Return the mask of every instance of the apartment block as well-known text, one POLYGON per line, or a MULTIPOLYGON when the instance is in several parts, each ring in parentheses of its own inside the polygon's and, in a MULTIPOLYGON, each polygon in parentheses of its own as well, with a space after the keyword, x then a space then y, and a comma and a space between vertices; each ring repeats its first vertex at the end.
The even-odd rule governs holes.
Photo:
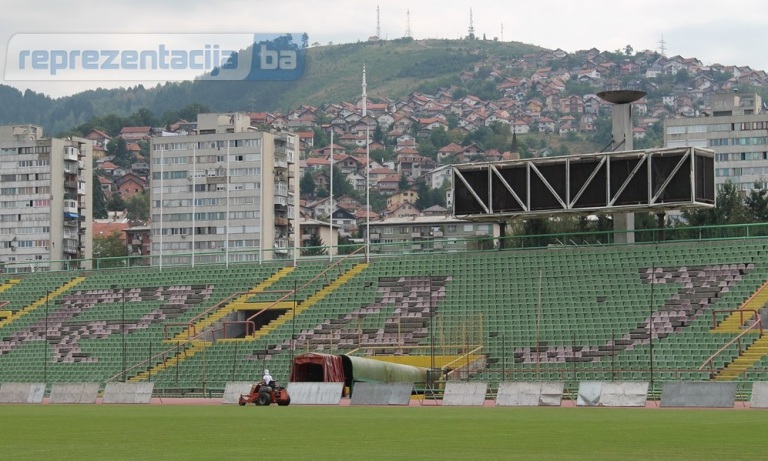
POLYGON ((0 263, 4 272, 14 273, 51 270, 86 269, 91 267, 92 249, 91 211, 92 195, 92 145, 90 140, 74 137, 65 139, 45 138, 41 127, 33 125, 0 126, 0 263))
POLYGON ((756 183, 765 188, 768 182, 768 114, 764 110, 760 96, 756 94, 742 95, 735 93, 713 95, 710 102, 711 116, 667 119, 664 126, 665 147, 695 146, 712 149, 715 153, 715 184, 718 189, 728 180, 741 191, 751 191, 756 183))
POLYGON ((239 262, 291 258, 298 244, 294 235, 298 230, 298 172, 299 138, 293 133, 259 131, 251 127, 250 118, 244 113, 198 114, 197 133, 180 136, 155 137, 151 139, 151 171, 152 245, 151 252, 153 264, 182 265, 239 262))
POLYGON ((416 216, 410 217, 390 218, 370 223, 371 243, 380 245, 376 250, 385 253, 444 251, 463 251, 467 249, 479 249, 478 245, 492 245, 488 238, 499 237, 500 231, 498 223, 486 223, 466 221, 449 216, 416 216))

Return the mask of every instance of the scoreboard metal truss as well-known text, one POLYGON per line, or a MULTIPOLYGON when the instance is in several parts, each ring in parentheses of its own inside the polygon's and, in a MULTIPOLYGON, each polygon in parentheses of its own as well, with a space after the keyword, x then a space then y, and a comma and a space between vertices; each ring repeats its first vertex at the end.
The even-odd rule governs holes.
POLYGON ((656 212, 673 209, 715 207, 714 152, 708 149, 686 147, 628 151, 457 165, 452 167, 453 187, 453 214, 458 217, 473 220, 493 220, 502 217, 538 217, 569 213, 656 212))

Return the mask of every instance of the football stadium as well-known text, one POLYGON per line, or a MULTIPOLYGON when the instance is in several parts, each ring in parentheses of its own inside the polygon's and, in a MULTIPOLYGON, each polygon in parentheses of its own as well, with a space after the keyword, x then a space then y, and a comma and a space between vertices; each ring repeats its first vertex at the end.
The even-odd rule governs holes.
POLYGON ((59 271, 3 273, 0 286, 0 403, 0 410, 14 459, 36 459, 51 452, 59 459, 143 459, 149 453, 164 459, 216 459, 250 453, 252 438, 283 459, 327 458, 340 455, 393 459, 513 458, 592 459, 642 458, 671 459, 756 459, 761 454, 748 435, 761 425, 758 408, 768 408, 768 348, 761 324, 768 292, 768 227, 764 224, 636 229, 622 215, 714 206, 711 152, 689 147, 454 167, 454 214, 473 222, 599 212, 613 216, 613 231, 546 235, 478 234, 465 240, 443 238, 437 228, 416 243, 357 243, 334 257, 236 258, 217 264, 169 264, 156 255, 59 271), (265 374, 275 378, 274 394, 263 397, 255 384, 265 374), (253 434, 256 421, 271 421, 281 428, 253 434), (421 443, 390 444, 418 434, 421 443))
MULTIPOLYGON (((710 452, 690 459, 723 459, 722 443, 755 445, 739 439, 763 424, 753 399, 768 375, 765 344, 759 321, 766 298, 768 227, 756 225, 666 230, 667 240, 623 244, 563 245, 556 242, 585 240, 587 235, 537 236, 534 243, 511 237, 507 247, 465 252, 351 255, 333 262, 325 260, 198 267, 136 267, 125 269, 3 275, 0 368, 4 402, 46 403, 42 405, 2 405, 4 432, 20 442, 31 434, 53 442, 69 434, 86 448, 93 433, 101 443, 136 444, 122 430, 145 433, 149 449, 172 450, 180 456, 193 448, 171 445, 217 433, 229 449, 236 438, 253 439, 253 430, 266 416, 322 443, 353 430, 407 438, 426 427, 438 435, 424 437, 435 454, 447 440, 461 444, 453 454, 476 446, 491 459, 502 459, 499 428, 522 434, 541 428, 538 447, 532 440, 515 442, 523 458, 537 456, 549 442, 548 430, 570 433, 556 444, 562 458, 616 459, 619 447, 611 445, 613 425, 622 425, 622 446, 657 454, 659 459, 685 459, 678 451, 692 418, 708 426, 686 441, 710 452), (60 403, 107 403, 106 387, 117 384, 151 385, 151 400, 167 403, 179 397, 200 397, 211 403, 222 404, 227 385, 259 381, 264 367, 291 390, 294 401, 289 408, 224 405, 198 407, 109 405, 54 405, 60 403), (375 402, 382 392, 376 389, 356 405, 354 387, 400 381, 396 372, 380 378, 363 366, 356 382, 323 382, 325 373, 305 373, 302 379, 316 382, 288 383, 296 363, 311 356, 361 358, 427 370, 421 383, 408 374, 405 406, 396 418, 390 400, 375 402), (551 407, 574 406, 708 407, 747 408, 752 404, 749 411, 611 409, 606 412, 551 407), (596 433, 606 438, 598 456, 582 447, 576 438, 596 433), (162 442, 152 435, 176 426, 181 421, 190 432, 179 439, 178 428, 162 442), (719 445, 691 441, 712 438, 712 431, 736 431, 719 445), (336 393, 302 393, 298 385, 335 386, 336 393), (483 428, 481 437, 467 440, 467 419, 483 428), (491 406, 515 406, 506 414, 486 407, 491 406), (315 395, 323 405, 300 405, 315 395), (666 439, 670 425, 676 429, 675 441, 666 439), (649 430, 665 442, 649 442, 649 430), (67 421, 84 431, 78 437, 67 421), (421 411, 412 406, 441 408, 421 411)), ((272 450, 287 459, 305 459, 311 451, 288 451, 283 443, 271 443, 272 450)), ((110 459, 107 447, 96 448, 77 451, 79 459, 110 459)), ((382 452, 382 459, 409 459, 408 453, 382 452)), ((40 455, 27 444, 20 459, 40 455)), ((127 403, 145 403, 137 390, 127 403)), ((315 453, 336 453, 327 445, 315 453)))

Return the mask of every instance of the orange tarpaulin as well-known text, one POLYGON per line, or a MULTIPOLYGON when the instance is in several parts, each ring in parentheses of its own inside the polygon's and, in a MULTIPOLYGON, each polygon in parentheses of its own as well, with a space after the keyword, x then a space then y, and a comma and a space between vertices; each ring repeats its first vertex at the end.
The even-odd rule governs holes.
POLYGON ((292 382, 345 382, 345 377, 341 357, 333 355, 316 353, 308 353, 294 357, 290 380, 292 382))

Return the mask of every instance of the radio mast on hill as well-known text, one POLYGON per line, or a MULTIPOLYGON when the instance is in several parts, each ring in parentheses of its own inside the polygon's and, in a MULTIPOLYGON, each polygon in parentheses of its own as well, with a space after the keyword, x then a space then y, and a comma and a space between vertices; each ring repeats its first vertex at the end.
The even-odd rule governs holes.
POLYGON ((666 57, 666 43, 664 39, 664 37, 662 34, 661 39, 658 43, 659 43, 659 52, 662 57, 666 57))
POLYGON ((380 21, 380 14, 379 5, 377 5, 377 12, 376 31, 376 37, 380 39, 381 38, 380 21))
POLYGON ((406 22, 405 37, 410 38, 412 37, 411 29, 410 16, 410 12, 408 8, 406 15, 406 22))
POLYGON ((475 38, 473 21, 473 17, 472 8, 470 8, 469 19, 468 39, 473 39, 475 38))

